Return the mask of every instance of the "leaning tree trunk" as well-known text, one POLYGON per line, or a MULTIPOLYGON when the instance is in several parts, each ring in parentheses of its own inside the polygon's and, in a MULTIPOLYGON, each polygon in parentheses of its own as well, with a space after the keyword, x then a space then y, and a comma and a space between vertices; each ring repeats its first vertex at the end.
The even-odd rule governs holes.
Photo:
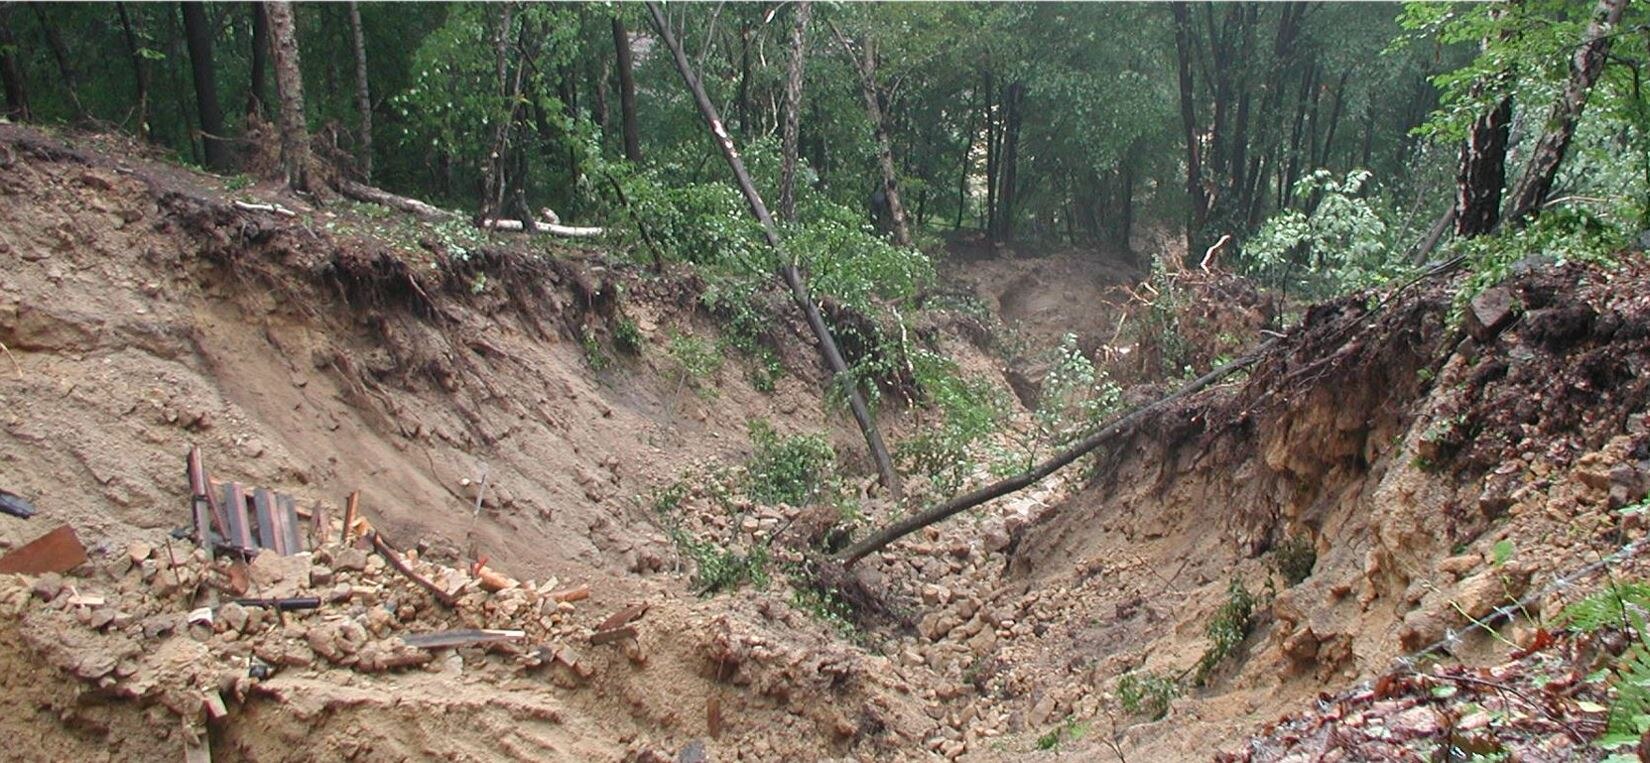
POLYGON ((5 90, 6 107, 3 116, 14 121, 29 121, 32 117, 29 106, 25 80, 15 52, 16 48, 15 40, 10 27, 11 7, 0 7, 0 87, 5 90))
POLYGON ((806 33, 811 14, 811 1, 800 0, 795 10, 795 20, 791 35, 791 46, 784 97, 785 108, 782 132, 782 163, 778 212, 781 219, 790 222, 796 221, 795 202, 795 180, 798 167, 799 132, 806 50, 806 33))
POLYGON ((630 38, 620 17, 616 14, 611 21, 615 48, 618 79, 620 88, 620 108, 625 157, 629 162, 640 163, 643 159, 640 143, 636 112, 636 99, 630 38))
POLYGON ((371 183, 373 171, 373 151, 372 104, 370 94, 366 52, 363 28, 358 3, 350 0, 348 7, 355 61, 356 87, 356 104, 359 117, 360 164, 362 176, 366 182, 371 183))
POLYGON ((877 149, 878 165, 882 175, 883 189, 892 219, 894 242, 901 246, 910 246, 913 241, 897 185, 897 178, 890 139, 880 101, 879 89, 876 83, 876 54, 874 42, 867 39, 857 55, 846 37, 832 24, 832 30, 839 43, 853 61, 857 69, 869 119, 872 125, 877 149))
POLYGON ((78 92, 78 74, 66 45, 58 28, 47 13, 43 3, 33 1, 30 5, 40 26, 42 32, 52 53, 62 79, 65 92, 71 104, 76 120, 84 120, 87 114, 78 92))
POLYGON ((265 2, 272 43, 273 59, 279 104, 279 118, 282 168, 289 187, 297 191, 311 191, 311 167, 310 144, 306 118, 299 49, 292 4, 284 0, 265 2))
POLYGON ((186 41, 190 58, 206 167, 222 172, 232 165, 230 146, 226 139, 222 112, 219 104, 212 47, 212 28, 205 12, 205 4, 197 2, 181 2, 186 41))
POLYGON ((833 376, 833 384, 840 384, 875 462, 884 487, 897 499, 900 494, 899 479, 876 425, 829 329, 809 293, 795 261, 784 249, 777 229, 727 131, 657 3, 649 0, 647 6, 657 31, 672 54, 676 67, 691 91, 699 109, 732 171, 753 215, 762 226, 765 238, 778 261, 780 275, 789 289, 793 300, 804 315, 820 346, 820 350, 833 376))
POLYGON ((1590 89, 1601 73, 1611 44, 1611 30, 1619 23, 1628 0, 1598 0, 1582 42, 1575 52, 1570 63, 1569 76, 1546 121, 1546 130, 1533 150, 1524 175, 1513 193, 1505 218, 1519 225, 1538 214, 1551 189, 1585 107, 1590 89))

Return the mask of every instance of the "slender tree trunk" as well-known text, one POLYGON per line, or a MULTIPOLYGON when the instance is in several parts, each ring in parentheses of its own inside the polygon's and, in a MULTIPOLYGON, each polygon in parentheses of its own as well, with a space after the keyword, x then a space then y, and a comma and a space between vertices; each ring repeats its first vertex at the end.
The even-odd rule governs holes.
POLYGON ((495 94, 505 109, 497 115, 493 138, 483 180, 484 196, 481 206, 482 219, 502 216, 507 186, 507 137, 513 119, 514 105, 510 100, 511 88, 508 76, 508 37, 513 17, 514 4, 507 2, 498 4, 499 14, 493 36, 495 94))
POLYGON ((994 78, 989 70, 985 70, 984 77, 986 144, 986 189, 987 195, 985 208, 982 212, 981 228, 985 231, 988 242, 993 242, 996 228, 999 149, 999 136, 997 110, 996 111, 994 78))
POLYGON ((740 134, 744 140, 749 141, 755 133, 751 115, 752 110, 750 93, 752 76, 751 47, 752 28, 748 22, 742 21, 739 30, 740 43, 739 54, 739 75, 737 95, 737 110, 740 134))
POLYGON ((14 121, 31 121, 32 115, 28 100, 26 82, 17 56, 15 52, 17 48, 14 35, 11 29, 11 6, 0 6, 0 86, 5 90, 6 108, 3 116, 14 121))
POLYGON ((283 0, 273 0, 265 3, 272 41, 273 62, 278 93, 282 167, 289 187, 297 191, 312 191, 310 145, 300 64, 300 55, 292 4, 283 0))
POLYGON ((604 57, 599 57, 599 60, 588 61, 589 88, 592 94, 592 117, 597 126, 601 142, 605 144, 610 122, 610 94, 609 83, 611 76, 611 63, 604 57))
POLYGON ((349 20, 355 63, 356 86, 355 99, 359 119, 360 167, 364 180, 371 184, 373 172, 373 140, 372 111, 364 33, 359 7, 355 0, 349 0, 348 7, 349 20))
POLYGON ((1299 176, 1302 154, 1302 144, 1307 138, 1305 131, 1305 122, 1311 100, 1311 94, 1315 91, 1318 69, 1315 61, 1303 76, 1298 96, 1296 111, 1292 129, 1287 168, 1280 177, 1278 197, 1278 208, 1282 209, 1292 201, 1294 185, 1299 176))
POLYGON ((1602 71, 1611 45, 1611 34, 1618 25, 1628 0, 1599 0, 1594 9, 1583 39, 1571 59, 1568 78, 1545 123, 1546 129, 1533 150, 1524 174, 1514 191, 1504 219, 1519 224, 1536 217, 1549 194, 1586 104, 1590 90, 1602 71))
POLYGON ((1344 92, 1351 70, 1347 69, 1342 74, 1338 80, 1334 94, 1334 104, 1331 110, 1322 148, 1315 166, 1327 167, 1329 163, 1330 153, 1344 105, 1344 92))
POLYGON ((629 36, 620 17, 615 15, 612 21, 612 29, 616 53, 616 63, 620 88, 620 105, 625 157, 628 161, 639 164, 643 159, 639 138, 636 113, 635 89, 632 58, 629 36))
POLYGON ((271 48, 267 16, 263 3, 255 2, 250 4, 252 23, 249 88, 245 110, 247 115, 264 115, 266 103, 268 60, 271 48))
POLYGON ((147 141, 151 138, 148 121, 149 92, 150 84, 149 68, 124 2, 117 2, 115 6, 121 23, 129 57, 133 66, 136 102, 134 114, 136 125, 136 131, 140 139, 147 141))
POLYGON ((233 164, 229 143, 226 139, 222 112, 219 105, 212 47, 213 41, 212 27, 206 16, 204 3, 180 2, 190 58, 206 166, 217 171, 224 171, 233 164))
POLYGON ((58 28, 46 11, 44 4, 39 2, 31 2, 30 6, 37 20, 48 46, 52 53, 62 79, 65 93, 70 101, 76 120, 84 120, 86 113, 78 92, 78 74, 66 45, 58 28))
POLYGON ((953 229, 960 230, 966 210, 967 198, 967 186, 971 168, 972 149, 976 139, 976 131, 975 118, 980 109, 972 107, 967 113, 963 132, 963 143, 959 167, 957 190, 957 205, 953 229))
POLYGON ((1006 87, 1003 100, 1005 115, 1002 167, 1002 187, 998 195, 998 228, 996 240, 1007 242, 1013 241, 1018 191, 1018 151, 1025 87, 1024 82, 1014 81, 1006 87))
POLYGON ((726 129, 676 38, 658 4, 650 0, 647 6, 657 31, 671 53, 678 71, 693 94, 699 110, 731 169, 753 215, 762 226, 767 243, 777 257, 780 274, 790 291, 793 299, 806 318, 833 375, 833 384, 840 384, 876 464, 884 486, 897 501, 900 494, 899 478, 891 459, 861 394, 831 334, 811 296, 793 258, 784 251, 778 231, 744 165, 726 129))
POLYGON ((185 55, 180 47, 183 34, 179 24, 179 14, 172 12, 170 7, 162 3, 165 28, 160 31, 159 39, 164 41, 163 60, 169 63, 161 68, 168 81, 165 90, 174 96, 178 118, 165 123, 175 127, 177 136, 189 145, 191 160, 198 165, 204 165, 205 161, 201 141, 197 139, 199 131, 190 126, 199 124, 199 115, 192 111, 194 103, 182 81, 181 66, 171 64, 181 63, 185 55))
POLYGON ((877 62, 875 42, 870 39, 865 40, 857 57, 849 40, 833 24, 832 29, 839 43, 854 62, 858 71, 863 96, 876 141, 878 165, 882 175, 883 187, 892 220, 894 243, 900 246, 911 246, 912 238, 905 210, 900 198, 890 138, 880 101, 879 88, 876 81, 877 62))
POLYGON ((1181 118, 1185 145, 1186 187, 1188 209, 1185 222, 1185 235, 1188 259, 1190 258, 1199 238, 1206 211, 1206 205, 1201 182, 1200 150, 1195 111, 1195 97, 1191 57, 1191 24, 1187 2, 1171 2, 1170 6, 1174 18, 1179 84, 1181 118))
POLYGON ((788 222, 795 222, 795 181, 799 163, 800 111, 802 104, 806 48, 806 34, 811 15, 811 0, 801 0, 794 9, 795 17, 791 35, 791 45, 784 96, 784 119, 782 131, 782 163, 778 210, 780 218, 788 222))

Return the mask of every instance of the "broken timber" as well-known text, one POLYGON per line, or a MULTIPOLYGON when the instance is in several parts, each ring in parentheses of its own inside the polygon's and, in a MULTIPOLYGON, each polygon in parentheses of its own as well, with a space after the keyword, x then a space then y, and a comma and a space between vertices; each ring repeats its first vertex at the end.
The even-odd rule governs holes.
POLYGON ((437 602, 448 608, 453 608, 456 604, 455 597, 414 571, 380 536, 377 531, 370 533, 370 542, 374 550, 381 555, 392 568, 431 594, 437 602))
POLYGON ((426 649, 435 649, 474 645, 522 639, 526 632, 519 630, 476 629, 459 629, 419 634, 405 635, 400 638, 411 647, 426 649))
POLYGON ((841 552, 834 560, 846 567, 906 535, 991 500, 1016 492, 1037 482, 1133 428, 1148 416, 1161 410, 1171 403, 1191 395, 1234 373, 1257 363, 1279 340, 1272 338, 1249 354, 1211 371, 1181 387, 1173 393, 1130 411, 1061 452, 1025 472, 996 482, 894 522, 841 552))

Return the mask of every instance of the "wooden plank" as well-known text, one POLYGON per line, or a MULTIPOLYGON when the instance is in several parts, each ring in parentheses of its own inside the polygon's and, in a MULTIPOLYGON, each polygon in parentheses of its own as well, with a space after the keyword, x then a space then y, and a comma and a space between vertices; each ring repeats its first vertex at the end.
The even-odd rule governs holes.
POLYGON ((0 558, 0 573, 40 574, 50 572, 62 573, 71 570, 87 560, 86 548, 78 539, 73 528, 67 525, 63 525, 0 558))
POLYGON ((227 519, 227 541, 231 546, 244 549, 256 548, 252 536, 247 510, 247 498, 243 488, 239 483, 231 482, 224 485, 222 493, 223 508, 227 519))
POLYGON ((354 526, 358 510, 359 491, 352 491, 347 498, 343 519, 343 524, 341 540, 342 544, 346 546, 350 545, 354 539, 354 526))
POLYGON ((276 524, 274 494, 266 488, 254 488, 252 498, 255 538, 259 547, 273 550, 280 555, 286 555, 280 548, 281 542, 278 538, 278 528, 276 524))
POLYGON ((625 626, 620 628, 595 632, 590 636, 590 644, 595 645, 600 645, 622 640, 628 638, 637 638, 638 630, 633 626, 625 626))
POLYGON ((304 550, 299 528, 299 515, 295 500, 292 496, 278 493, 276 497, 277 501, 277 522, 279 529, 279 536, 282 540, 285 548, 280 553, 289 555, 299 553, 304 550))
POLYGON ((629 606, 611 615, 596 627, 596 631, 609 631, 629 624, 637 620, 649 610, 650 604, 642 603, 629 606))
POLYGON ((319 549, 330 544, 331 537, 330 519, 329 514, 321 503, 317 501, 311 513, 311 524, 310 545, 311 549, 319 549))

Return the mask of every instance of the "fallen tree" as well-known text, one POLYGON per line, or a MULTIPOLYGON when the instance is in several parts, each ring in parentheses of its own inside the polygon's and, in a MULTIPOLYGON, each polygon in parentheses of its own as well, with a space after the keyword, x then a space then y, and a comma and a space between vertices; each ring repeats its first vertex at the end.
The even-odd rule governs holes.
POLYGON ((657 32, 671 52, 677 69, 692 93, 699 110, 731 170, 752 214, 761 225, 766 241, 778 260, 780 275, 798 308, 802 311, 832 374, 833 382, 841 384, 853 414, 876 464, 883 486, 897 499, 900 494, 899 477, 862 396, 851 375, 839 348, 809 293, 794 258, 786 253, 776 227, 725 127, 683 51, 659 5, 651 0, 646 4, 657 32))
POLYGON ((896 521, 840 552, 833 560, 845 567, 850 566, 866 556, 911 533, 992 500, 1018 491, 1036 483, 1130 430, 1148 417, 1175 402, 1191 395, 1234 373, 1257 363, 1279 340, 1273 339, 1262 344, 1249 354, 1211 371, 1181 387, 1171 394, 1133 409, 1061 452, 1027 470, 896 521))
MULTIPOLYGON (((594 237, 601 236, 606 230, 601 227, 587 227, 567 226, 555 223, 533 221, 533 231, 565 237, 594 237)), ((484 229, 504 231, 523 231, 526 227, 523 221, 507 219, 494 219, 488 218, 481 221, 479 227, 484 229)))
POLYGON ((434 206, 420 200, 398 195, 371 186, 341 178, 334 184, 341 195, 362 202, 377 204, 411 214, 425 221, 436 222, 458 218, 458 214, 434 206))

